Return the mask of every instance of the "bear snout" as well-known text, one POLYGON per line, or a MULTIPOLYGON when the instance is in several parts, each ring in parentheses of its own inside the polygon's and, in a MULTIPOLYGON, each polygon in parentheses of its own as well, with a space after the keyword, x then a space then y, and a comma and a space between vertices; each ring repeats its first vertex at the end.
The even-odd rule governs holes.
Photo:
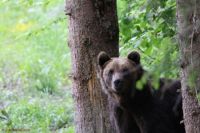
POLYGON ((116 91, 120 91, 120 90, 123 86, 123 80, 121 79, 116 79, 114 82, 114 87, 116 91))

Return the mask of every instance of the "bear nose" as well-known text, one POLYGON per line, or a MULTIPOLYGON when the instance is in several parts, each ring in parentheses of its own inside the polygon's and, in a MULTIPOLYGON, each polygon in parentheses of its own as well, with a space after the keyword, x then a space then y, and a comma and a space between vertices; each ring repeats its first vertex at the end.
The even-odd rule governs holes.
POLYGON ((114 81, 115 88, 118 89, 122 86, 123 82, 121 79, 118 79, 114 81))

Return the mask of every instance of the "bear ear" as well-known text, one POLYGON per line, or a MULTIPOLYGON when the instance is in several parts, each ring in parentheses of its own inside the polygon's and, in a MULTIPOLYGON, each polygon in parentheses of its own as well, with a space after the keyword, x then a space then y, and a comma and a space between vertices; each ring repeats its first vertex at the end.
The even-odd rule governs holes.
POLYGON ((140 64, 140 54, 138 52, 134 51, 130 53, 129 53, 127 58, 133 61, 137 64, 140 64))
POLYGON ((108 61, 111 59, 107 54, 106 52, 102 51, 101 51, 98 56, 98 64, 102 69, 103 67, 103 65, 108 61))

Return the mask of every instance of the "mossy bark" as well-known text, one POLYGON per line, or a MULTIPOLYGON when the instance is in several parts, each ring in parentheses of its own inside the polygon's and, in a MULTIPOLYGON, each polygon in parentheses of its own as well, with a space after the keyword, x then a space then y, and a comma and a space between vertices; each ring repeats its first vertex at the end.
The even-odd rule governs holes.
POLYGON ((200 91, 200 1, 198 0, 177 0, 177 15, 178 33, 181 55, 181 74, 182 92, 183 102, 184 122, 186 130, 187 133, 200 133, 200 106, 198 102, 197 96, 200 91))
POLYGON ((66 0, 66 13, 69 17, 69 46, 71 50, 72 64, 72 78, 73 96, 75 103, 75 119, 76 133, 114 133, 109 120, 109 115, 108 104, 106 96, 102 93, 101 86, 99 80, 97 76, 98 69, 97 64, 97 56, 100 51, 105 51, 112 56, 118 56, 118 26, 116 6, 116 0, 66 0))

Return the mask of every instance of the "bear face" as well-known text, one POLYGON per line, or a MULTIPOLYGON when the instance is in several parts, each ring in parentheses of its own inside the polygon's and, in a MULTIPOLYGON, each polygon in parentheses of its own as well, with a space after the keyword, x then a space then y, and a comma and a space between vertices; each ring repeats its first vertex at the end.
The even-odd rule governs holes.
POLYGON ((108 101, 111 106, 109 111, 114 114, 112 123, 117 123, 115 127, 118 129, 119 133, 133 133, 131 132, 142 133, 185 133, 184 127, 183 123, 181 126, 180 122, 183 118, 182 113, 182 106, 181 95, 176 92, 181 86, 180 81, 167 80, 168 82, 161 80, 160 85, 159 91, 154 89, 151 83, 151 79, 147 79, 147 83, 143 84, 142 89, 136 89, 136 82, 141 79, 144 71, 140 64, 140 55, 136 52, 132 52, 125 58, 120 57, 118 58, 110 58, 105 52, 101 52, 98 57, 98 64, 100 68, 100 80, 104 91, 108 97, 108 101))
POLYGON ((127 93, 135 89, 130 89, 135 87, 135 84, 137 80, 141 77, 143 68, 140 65, 140 56, 137 52, 133 52, 129 54, 127 58, 121 58, 123 57, 115 58, 110 58, 105 52, 101 52, 98 56, 98 65, 100 69, 100 73, 99 74, 102 87, 103 91, 107 94, 108 98, 110 114, 110 120, 113 126, 116 130, 116 133, 140 133, 139 128, 136 123, 132 116, 128 111, 124 110, 121 106, 121 102, 124 101, 124 97, 127 97, 127 93))
POLYGON ((132 88, 135 88, 136 84, 136 81, 140 79, 142 75, 143 71, 143 70, 140 64, 140 56, 138 52, 132 52, 129 54, 128 54, 127 58, 119 57, 110 58, 105 52, 101 52, 98 56, 98 63, 100 67, 101 73, 101 84, 103 85, 103 89, 106 94, 108 94, 108 93, 115 97, 117 96, 118 97, 123 95, 127 95, 127 93, 134 93, 134 89, 130 89, 132 88))

